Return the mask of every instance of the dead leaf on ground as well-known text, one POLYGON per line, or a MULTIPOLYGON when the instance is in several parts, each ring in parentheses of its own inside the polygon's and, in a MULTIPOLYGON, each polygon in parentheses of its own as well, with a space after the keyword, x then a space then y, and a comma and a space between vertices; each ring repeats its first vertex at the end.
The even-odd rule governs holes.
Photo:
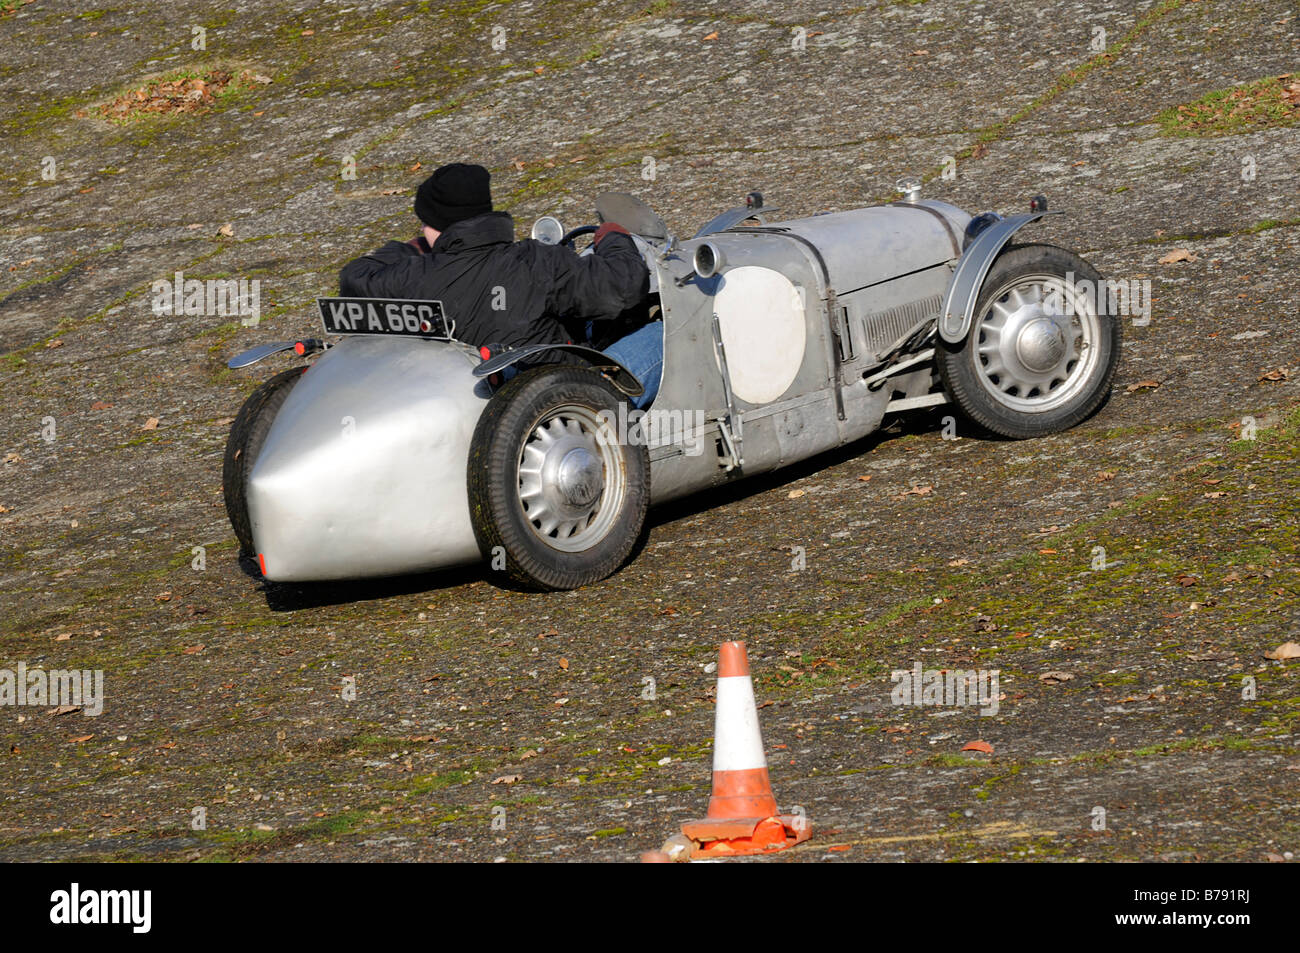
POLYGON ((719 35, 718 31, 714 31, 704 37, 703 36, 703 41, 713 41, 718 39, 719 35))
POLYGON ((141 429, 147 431, 156 430, 160 422, 158 418, 150 416, 142 426, 141 429))
POLYGON ((1267 372, 1261 375, 1257 380, 1261 382, 1267 381, 1274 382, 1287 381, 1289 378, 1288 368, 1282 367, 1267 372))
POLYGON ((113 404, 100 401, 94 401, 89 409, 94 410, 103 410, 112 408, 113 404))
POLYGON ((796 489, 788 492, 787 497, 789 499, 793 499, 805 496, 807 491, 802 489, 796 489))
POLYGON ((993 747, 985 741, 981 740, 976 740, 966 743, 961 750, 966 751, 977 751, 988 754, 993 754, 993 747))
POLYGON ((1300 658, 1300 643, 1292 642, 1286 642, 1272 650, 1264 651, 1264 656, 1271 660, 1286 660, 1300 658))
POLYGON ((1155 389, 1161 386, 1161 381, 1148 379, 1137 382, 1126 387, 1125 392, 1130 394, 1145 389, 1155 389))
POLYGON ((73 737, 68 739, 67 743, 72 744, 76 744, 91 740, 95 736, 92 734, 86 734, 73 737))
POLYGON ((199 644, 183 648, 183 654, 192 655, 202 653, 206 647, 205 644, 199 644))
POLYGON ((1158 264, 1171 264, 1181 262, 1193 262, 1197 260, 1195 255, 1185 248, 1176 248, 1167 253, 1158 260, 1158 264))
POLYGON ((509 785, 522 780, 522 776, 517 774, 499 776, 490 782, 492 784, 505 784, 509 785))
POLYGON ((1048 684, 1056 684, 1071 680, 1075 677, 1072 673, 1061 671, 1051 671, 1040 674, 1039 679, 1048 684))
POLYGON ((927 496, 932 493, 933 489, 932 485, 916 485, 898 495, 893 499, 901 500, 910 495, 923 496, 927 496))
POLYGON ((218 229, 217 234, 224 237, 233 237, 234 234, 233 223, 227 223, 218 229))
POLYGON ((561 669, 567 671, 570 664, 568 658, 561 658, 558 664, 561 669))

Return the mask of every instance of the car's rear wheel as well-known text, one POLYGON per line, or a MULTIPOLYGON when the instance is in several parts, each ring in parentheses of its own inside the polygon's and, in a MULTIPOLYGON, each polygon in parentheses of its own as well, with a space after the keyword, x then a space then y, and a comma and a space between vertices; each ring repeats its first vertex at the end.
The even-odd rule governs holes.
POLYGON ((995 434, 1018 439, 1046 435, 1071 428, 1095 412, 1108 398, 1120 354, 1121 322, 1110 311, 1100 275, 1080 256, 1049 244, 1011 246, 994 261, 978 298, 969 334, 955 346, 941 341, 935 359, 946 391, 967 417, 995 434))
POLYGON ((494 395, 478 422, 469 453, 468 482, 472 522, 482 554, 517 584, 543 590, 573 589, 603 579, 616 571, 629 555, 643 527, 650 491, 649 455, 643 441, 619 434, 619 408, 626 400, 594 369, 563 365, 524 370, 494 395))
POLYGON ((240 555, 254 555, 254 545, 247 505, 247 480, 276 415, 306 368, 300 367, 280 373, 259 386, 242 405, 231 427, 223 462, 223 492, 228 516, 240 546, 240 555))

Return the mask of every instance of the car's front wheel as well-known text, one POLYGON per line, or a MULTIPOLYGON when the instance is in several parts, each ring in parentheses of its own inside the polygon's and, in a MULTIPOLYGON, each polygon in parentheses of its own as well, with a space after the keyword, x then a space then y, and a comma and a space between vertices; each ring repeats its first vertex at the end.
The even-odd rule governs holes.
POLYGON ((1111 311, 1101 276, 1082 257, 1059 247, 1042 244, 1010 246, 994 262, 984 282, 968 335, 956 345, 940 342, 936 352, 937 367, 948 394, 968 418, 998 435, 1019 439, 1046 435, 1071 428, 1096 411, 1108 398, 1119 357, 1121 324, 1111 311))
POLYGON ((469 453, 468 481, 471 516, 479 546, 485 558, 519 584, 539 590, 574 589, 612 575, 628 557, 642 529, 650 495, 649 454, 636 429, 621 434, 619 408, 626 400, 596 371, 582 367, 559 365, 522 371, 493 396, 478 422, 469 453))

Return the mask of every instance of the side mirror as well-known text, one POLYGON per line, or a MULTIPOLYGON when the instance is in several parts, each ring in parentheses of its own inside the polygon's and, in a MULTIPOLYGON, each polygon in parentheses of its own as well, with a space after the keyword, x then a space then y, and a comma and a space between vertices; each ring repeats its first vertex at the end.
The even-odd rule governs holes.
POLYGON ((566 233, 559 219, 552 216, 543 216, 536 220, 531 229, 531 238, 543 244, 552 245, 558 245, 566 233))

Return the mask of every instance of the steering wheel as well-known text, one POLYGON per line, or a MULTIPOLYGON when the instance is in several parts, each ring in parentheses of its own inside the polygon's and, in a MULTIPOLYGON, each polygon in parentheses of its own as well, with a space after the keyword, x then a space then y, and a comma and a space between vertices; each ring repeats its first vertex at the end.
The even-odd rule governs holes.
POLYGON ((571 230, 564 235, 559 244, 575 248, 574 243, 576 239, 584 235, 591 234, 597 231, 598 226, 594 225, 584 225, 571 230))

